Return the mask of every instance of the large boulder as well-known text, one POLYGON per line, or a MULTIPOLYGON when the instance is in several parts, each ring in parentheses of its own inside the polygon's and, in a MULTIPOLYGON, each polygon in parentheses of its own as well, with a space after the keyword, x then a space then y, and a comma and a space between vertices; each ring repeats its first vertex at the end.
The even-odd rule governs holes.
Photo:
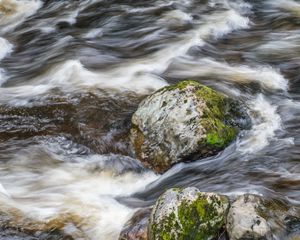
POLYGON ((246 128, 250 123, 250 119, 245 110, 241 107, 240 103, 195 81, 184 81, 175 85, 166 87, 159 90, 145 99, 139 106, 132 118, 131 143, 136 156, 140 160, 147 166, 159 172, 163 172, 170 168, 173 164, 183 161, 189 161, 213 155, 224 148, 234 140, 241 128, 246 128))
POLYGON ((202 240, 215 239, 224 229, 226 212, 227 212, 229 205, 229 201, 227 197, 212 193, 204 193, 193 187, 182 189, 171 189, 165 192, 157 201, 151 213, 148 232, 149 232, 149 240, 181 240, 185 239, 202 240))
POLYGON ((260 196, 248 194, 238 197, 235 201, 230 208, 227 218, 227 231, 229 236, 231 240, 235 240, 250 239, 256 240, 271 239, 271 229, 267 221, 267 216, 266 211, 263 200, 260 196))

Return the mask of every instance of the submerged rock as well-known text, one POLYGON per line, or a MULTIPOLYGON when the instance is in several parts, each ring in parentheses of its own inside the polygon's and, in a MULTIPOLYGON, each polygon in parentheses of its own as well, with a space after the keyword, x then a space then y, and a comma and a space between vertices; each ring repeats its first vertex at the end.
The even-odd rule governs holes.
POLYGON ((288 238, 286 239, 293 240, 300 240, 300 216, 298 213, 299 216, 288 216, 284 219, 285 221, 287 231, 286 235, 288 235, 288 238))
POLYGON ((218 237, 219 233, 222 231, 225 224, 225 216, 229 206, 229 201, 227 197, 212 193, 204 193, 193 187, 182 189, 171 189, 165 192, 157 201, 152 211, 149 224, 149 240, 174 240, 172 239, 181 240, 185 239, 202 240, 206 240, 218 237))
POLYGON ((147 166, 159 172, 163 172, 170 168, 173 164, 183 161, 188 161, 212 155, 223 149, 234 140, 240 129, 249 126, 250 119, 246 112, 239 103, 218 92, 195 81, 183 81, 176 85, 163 88, 146 98, 139 106, 132 118, 131 143, 136 156, 140 160, 147 166))
POLYGON ((227 218, 227 231, 231 240, 252 239, 254 240, 271 239, 271 229, 267 221, 263 203, 263 201, 260 196, 255 195, 247 194, 239 197, 235 201, 230 208, 227 218))
POLYGON ((23 212, 16 208, 11 208, 7 207, 1 201, 0 216, 0 239, 6 240, 38 240, 55 240, 62 239, 66 240, 81 239, 88 239, 88 237, 85 233, 83 229, 80 228, 83 226, 82 218, 80 216, 71 214, 59 214, 54 217, 41 220, 39 220, 25 216, 23 212))
POLYGON ((125 225, 119 236, 119 240, 148 240, 148 231, 147 233, 148 227, 149 217, 151 212, 151 208, 147 208, 145 209, 141 209, 136 212, 132 217, 125 225))

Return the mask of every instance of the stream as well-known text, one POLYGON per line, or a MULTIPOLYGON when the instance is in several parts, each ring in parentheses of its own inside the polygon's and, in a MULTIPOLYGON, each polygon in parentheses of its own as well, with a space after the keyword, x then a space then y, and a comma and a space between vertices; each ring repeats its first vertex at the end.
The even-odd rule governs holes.
MULTIPOLYGON (((65 239, 117 240, 122 227, 139 208, 153 205, 158 197, 168 188, 194 186, 202 191, 219 193, 234 196, 246 193, 259 194, 282 202, 300 216, 300 0, 149 0, 145 1, 123 0, 83 0, 79 1, 63 0, 0 0, 0 240, 65 239), (143 167, 134 157, 130 148, 129 134, 132 115, 145 97, 161 87, 176 83, 186 79, 193 79, 227 95, 240 100, 248 107, 253 124, 251 129, 243 131, 235 141, 218 155, 192 162, 177 164, 161 176, 143 167)), ((293 239, 288 236, 277 236, 278 240, 293 239)), ((300 235, 300 223, 295 231, 300 235)))

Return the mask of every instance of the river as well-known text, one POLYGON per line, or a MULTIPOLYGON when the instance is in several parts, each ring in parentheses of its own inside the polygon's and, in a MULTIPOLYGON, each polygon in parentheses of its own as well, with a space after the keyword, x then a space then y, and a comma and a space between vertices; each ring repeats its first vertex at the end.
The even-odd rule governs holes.
POLYGON ((84 0, 80 1, 30 0, 0 0, 0 238, 6 240, 61 239, 61 232, 70 239, 116 240, 124 224, 138 208, 152 205, 161 193, 171 187, 197 186, 201 191, 211 191, 233 196, 245 193, 259 194, 282 201, 289 207, 299 212, 300 202, 300 2, 295 0, 152 0, 143 1, 123 0, 84 0), (157 89, 185 79, 194 79, 243 102, 248 108, 253 124, 251 129, 241 133, 234 143, 216 156, 188 163, 178 164, 161 176, 144 168, 133 156, 129 146, 130 118, 143 98, 157 89))

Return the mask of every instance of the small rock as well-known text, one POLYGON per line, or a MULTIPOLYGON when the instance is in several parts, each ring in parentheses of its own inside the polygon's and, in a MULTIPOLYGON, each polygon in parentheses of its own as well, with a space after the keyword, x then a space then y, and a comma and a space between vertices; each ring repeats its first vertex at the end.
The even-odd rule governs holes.
POLYGON ((271 239, 271 230, 269 225, 267 221, 263 215, 264 210, 263 202, 260 196, 250 194, 246 194, 237 198, 232 205, 229 210, 227 218, 227 231, 231 240, 236 240, 247 239, 256 240, 271 239))
POLYGON ((148 208, 144 209, 141 209, 136 212, 132 217, 125 225, 119 236, 119 240, 148 240, 148 232, 147 234, 148 228, 149 219, 151 212, 152 208, 148 208))
POLYGON ((219 236, 225 224, 225 218, 229 205, 229 201, 227 197, 212 193, 204 193, 193 187, 182 189, 171 189, 165 192, 157 201, 152 211, 149 226, 149 240, 180 240, 189 239, 206 240, 213 239, 219 236))

